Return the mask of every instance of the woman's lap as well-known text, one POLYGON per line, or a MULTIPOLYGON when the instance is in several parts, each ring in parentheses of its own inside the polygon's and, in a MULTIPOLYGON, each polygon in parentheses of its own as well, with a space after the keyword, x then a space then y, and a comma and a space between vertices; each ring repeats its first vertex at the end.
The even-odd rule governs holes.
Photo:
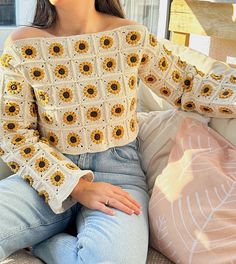
POLYGON ((15 174, 5 179, 0 181, 0 210, 1 214, 0 221, 0 260, 5 258, 15 251, 39 242, 64 230, 68 224, 75 208, 75 206, 72 208, 61 214, 55 214, 33 188, 29 187, 28 183, 19 176, 15 174))
POLYGON ((64 233, 60 233, 33 247, 33 254, 41 259, 48 264, 56 264, 69 263, 80 264, 84 263, 89 264, 98 264, 102 263, 111 264, 121 264, 125 263, 134 264, 145 264, 148 248, 148 242, 149 238, 148 233, 148 202, 149 198, 143 190, 139 190, 126 189, 142 206, 142 213, 139 215, 129 215, 114 208, 112 209, 116 212, 116 216, 112 216, 105 214, 101 211, 93 210, 83 207, 78 211, 75 223, 78 234, 74 236, 64 233))
MULTIPOLYGON (((114 208, 112 209, 117 212, 115 216, 110 216, 100 211, 95 210, 91 210, 78 204, 64 213, 59 215, 54 214, 51 210, 38 195, 35 191, 28 187, 31 191, 26 191, 27 185, 21 178, 23 188, 22 192, 30 192, 23 198, 24 208, 20 210, 26 221, 30 218, 30 223, 25 224, 25 232, 23 236, 20 230, 17 236, 24 240, 27 245, 35 245, 34 250, 34 254, 44 260, 42 254, 45 256, 45 247, 48 248, 47 263, 50 263, 50 259, 58 255, 58 262, 54 258, 53 263, 63 263, 70 258, 74 263, 92 263, 100 261, 104 263, 128 263, 123 261, 125 259, 132 263, 145 263, 148 244, 148 205, 149 197, 147 191, 146 178, 140 166, 140 162, 137 152, 137 142, 136 140, 125 146, 112 148, 107 151, 95 153, 86 153, 82 155, 75 156, 67 155, 82 169, 90 169, 94 171, 95 177, 94 181, 103 181, 120 186, 130 193, 142 206, 142 213, 139 215, 129 215, 114 208), (73 218, 76 218, 75 222, 78 235, 73 236, 64 232, 73 218), (62 261, 63 255, 66 259, 62 261), (59 245, 63 245, 61 250, 59 245), (38 236, 37 239, 32 237, 38 236)), ((19 221, 16 225, 21 229, 22 225, 19 221)), ((3 183, 0 181, 0 191, 3 183)), ((12 179, 18 176, 11 176, 12 179)), ((7 185, 7 178, 4 183, 7 185)), ((11 216, 14 218, 14 211, 11 216)))

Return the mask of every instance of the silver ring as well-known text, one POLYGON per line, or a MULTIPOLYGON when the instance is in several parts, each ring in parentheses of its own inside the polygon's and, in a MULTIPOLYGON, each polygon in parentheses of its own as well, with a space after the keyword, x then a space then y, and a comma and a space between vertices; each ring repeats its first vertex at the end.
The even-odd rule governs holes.
POLYGON ((108 199, 105 203, 106 207, 107 206, 109 205, 109 201, 108 199))

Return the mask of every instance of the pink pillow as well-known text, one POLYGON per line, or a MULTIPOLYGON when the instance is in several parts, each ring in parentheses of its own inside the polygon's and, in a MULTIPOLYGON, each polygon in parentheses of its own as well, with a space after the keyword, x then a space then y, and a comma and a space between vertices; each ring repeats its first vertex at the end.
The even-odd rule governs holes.
POLYGON ((236 148, 204 123, 186 117, 182 122, 176 135, 176 141, 171 150, 167 165, 156 179, 149 205, 150 227, 150 245, 166 256, 175 263, 212 263, 217 264, 236 263, 236 148))

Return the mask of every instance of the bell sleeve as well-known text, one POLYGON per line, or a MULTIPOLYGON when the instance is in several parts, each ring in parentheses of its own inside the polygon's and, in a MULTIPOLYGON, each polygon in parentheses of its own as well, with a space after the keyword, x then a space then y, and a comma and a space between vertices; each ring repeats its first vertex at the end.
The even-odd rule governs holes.
POLYGON ((231 70, 225 70, 221 72, 214 73, 214 67, 210 73, 206 74, 197 69, 196 66, 190 64, 180 58, 158 41, 155 35, 146 28, 144 40, 142 56, 138 70, 138 75, 142 82, 156 94, 176 108, 186 111, 195 111, 203 115, 220 118, 236 118, 236 69, 228 67, 231 70))
POLYGON ((10 48, 5 48, 0 59, 0 155, 2 159, 10 168, 14 172, 21 176, 42 197, 52 210, 56 214, 64 212, 77 202, 69 195, 82 177, 88 181, 93 181, 94 175, 91 170, 82 170, 67 157, 58 151, 55 147, 51 146, 47 138, 41 137, 38 127, 38 110, 35 96, 32 87, 23 76, 18 68, 14 66, 13 59, 10 48))

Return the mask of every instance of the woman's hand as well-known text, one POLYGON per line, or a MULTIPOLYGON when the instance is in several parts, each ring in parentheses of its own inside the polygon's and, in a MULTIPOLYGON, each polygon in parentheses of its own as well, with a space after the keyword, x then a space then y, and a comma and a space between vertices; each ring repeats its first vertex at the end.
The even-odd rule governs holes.
POLYGON ((130 215, 134 213, 138 215, 141 213, 140 209, 141 207, 138 202, 135 201, 127 191, 125 191, 120 187, 104 182, 89 182, 82 178, 81 177, 79 182, 72 192, 71 195, 73 198, 83 205, 91 209, 99 210, 105 213, 110 215, 114 215, 116 213, 112 209, 105 205, 105 202, 109 200, 109 206, 116 208, 130 215))

